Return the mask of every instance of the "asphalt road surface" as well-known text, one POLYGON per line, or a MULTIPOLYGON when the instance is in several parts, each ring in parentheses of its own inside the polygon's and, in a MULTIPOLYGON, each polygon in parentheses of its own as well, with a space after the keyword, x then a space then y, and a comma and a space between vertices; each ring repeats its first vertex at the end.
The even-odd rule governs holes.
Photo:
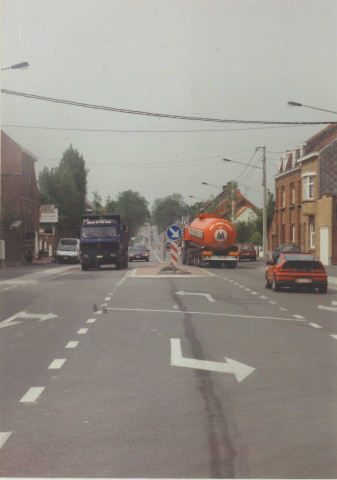
POLYGON ((227 478, 335 478, 337 470, 337 392, 336 371, 337 349, 337 291, 330 287, 327 294, 282 291, 277 293, 264 288, 264 262, 241 262, 236 269, 194 269, 191 275, 158 275, 159 252, 151 252, 150 263, 133 262, 128 269, 119 271, 107 267, 83 273, 78 265, 47 266, 32 273, 0 281, 0 346, 1 354, 0 477, 227 478))

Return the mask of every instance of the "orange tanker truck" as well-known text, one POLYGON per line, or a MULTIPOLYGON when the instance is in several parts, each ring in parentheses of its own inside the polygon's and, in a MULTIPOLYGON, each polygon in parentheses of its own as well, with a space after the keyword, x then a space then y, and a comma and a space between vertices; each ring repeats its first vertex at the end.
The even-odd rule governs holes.
POLYGON ((236 245, 236 230, 232 223, 215 214, 205 214, 203 213, 196 216, 190 225, 185 227, 182 244, 182 264, 199 266, 206 263, 210 266, 222 266, 223 263, 227 268, 236 268, 238 260, 238 248, 236 245))

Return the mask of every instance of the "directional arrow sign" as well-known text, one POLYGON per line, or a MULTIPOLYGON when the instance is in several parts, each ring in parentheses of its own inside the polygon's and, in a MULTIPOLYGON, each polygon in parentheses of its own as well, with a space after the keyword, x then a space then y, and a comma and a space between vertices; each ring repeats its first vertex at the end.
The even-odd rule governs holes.
POLYGON ((215 302, 214 298, 209 294, 203 293, 186 292, 182 291, 175 292, 176 295, 184 296, 185 295, 193 295, 204 296, 211 302, 215 302))
POLYGON ((220 372, 225 373, 229 373, 234 374, 238 382, 242 381, 256 369, 254 368, 236 361, 225 357, 226 363, 217 362, 201 360, 185 358, 182 355, 180 339, 171 339, 171 365, 176 366, 204 370, 220 372))
POLYGON ((175 225, 171 225, 167 230, 166 232, 167 236, 170 240, 179 240, 182 232, 179 226, 175 225))
POLYGON ((37 319, 40 321, 48 320, 57 317, 57 315, 51 313, 47 314, 30 314, 24 311, 17 313, 11 317, 1 322, 0 323, 0 328, 3 328, 17 324, 22 323, 21 321, 12 321, 18 318, 23 318, 30 319, 32 318, 37 319))

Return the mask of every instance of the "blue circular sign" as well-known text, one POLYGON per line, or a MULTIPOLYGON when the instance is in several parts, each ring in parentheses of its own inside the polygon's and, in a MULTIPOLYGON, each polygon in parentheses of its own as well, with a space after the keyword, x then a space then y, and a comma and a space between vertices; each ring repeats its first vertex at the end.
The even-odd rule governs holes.
POLYGON ((181 238, 182 232, 181 228, 179 226, 175 225, 172 225, 167 228, 166 233, 167 237, 171 240, 178 240, 181 238))

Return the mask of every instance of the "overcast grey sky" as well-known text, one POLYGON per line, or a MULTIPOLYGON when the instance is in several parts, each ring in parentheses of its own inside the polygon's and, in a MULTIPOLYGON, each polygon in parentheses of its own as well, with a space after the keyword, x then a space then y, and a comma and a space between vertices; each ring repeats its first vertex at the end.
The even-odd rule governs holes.
MULTIPOLYGON (((226 119, 282 121, 334 121, 337 116, 304 108, 287 107, 288 99, 337 112, 337 0, 16 0, 2 0, 2 68, 26 60, 31 66, 26 70, 7 70, 2 73, 2 89, 98 105, 158 113, 226 119)), ((140 116, 75 107, 2 94, 2 128, 15 141, 38 157, 37 174, 43 167, 54 168, 70 144, 82 154, 88 168, 88 198, 92 201, 92 191, 98 191, 104 200, 128 189, 136 190, 150 202, 173 193, 181 193, 189 204, 195 202, 189 195, 205 199, 220 192, 216 188, 200 185, 203 181, 219 186, 237 178, 242 192, 257 206, 262 206, 262 171, 254 168, 248 178, 242 165, 221 162, 224 156, 240 162, 260 165, 261 151, 254 155, 255 147, 267 145, 267 187, 273 191, 279 153, 294 147, 322 129, 325 125, 280 127, 187 121, 140 116)))

